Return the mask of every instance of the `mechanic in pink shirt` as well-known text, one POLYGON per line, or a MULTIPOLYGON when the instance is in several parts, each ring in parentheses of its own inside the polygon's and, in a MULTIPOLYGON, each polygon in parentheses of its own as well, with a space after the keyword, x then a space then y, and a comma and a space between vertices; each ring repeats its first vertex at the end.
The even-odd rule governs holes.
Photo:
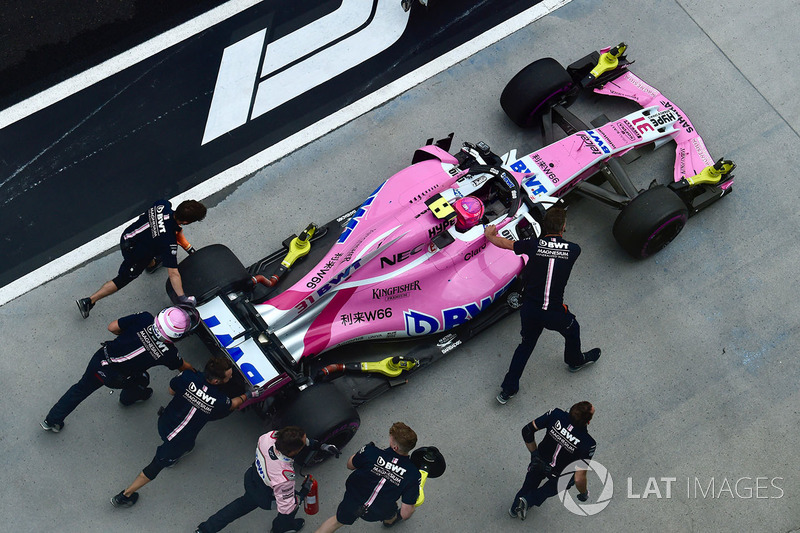
POLYGON ((304 527, 304 519, 295 518, 299 505, 310 487, 310 483, 304 483, 298 499, 295 493, 295 477, 294 458, 308 446, 312 451, 319 450, 338 457, 340 453, 335 446, 308 439, 304 431, 296 426, 290 426, 264 434, 260 437, 256 448, 255 461, 245 473, 244 478, 245 494, 227 505, 198 526, 196 532, 205 533, 218 532, 235 520, 259 507, 268 511, 276 501, 278 514, 272 523, 272 533, 287 533, 299 531, 304 527))

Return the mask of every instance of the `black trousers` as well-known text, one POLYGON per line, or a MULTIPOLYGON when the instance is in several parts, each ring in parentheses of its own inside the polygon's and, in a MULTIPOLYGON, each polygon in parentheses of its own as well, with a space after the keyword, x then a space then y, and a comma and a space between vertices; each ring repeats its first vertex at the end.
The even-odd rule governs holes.
MULTIPOLYGON (((275 500, 273 490, 263 482, 256 471, 255 466, 251 465, 244 475, 244 494, 221 509, 197 527, 202 533, 215 533, 220 531, 232 522, 258 508, 270 510, 275 500)), ((282 533, 286 531, 295 529, 295 511, 288 515, 279 513, 273 521, 272 527, 273 533, 282 533)))
MULTIPOLYGON (((524 497, 529 507, 535 506, 539 506, 548 498, 558 494, 558 487, 559 475, 555 474, 548 474, 541 469, 541 460, 536 461, 532 454, 532 460, 530 464, 522 487, 515 496, 514 505, 516 505, 517 498, 524 497)), ((568 482, 567 489, 574 485, 574 477, 568 482)))
POLYGON ((146 390, 149 383, 149 375, 144 371, 141 376, 123 376, 107 370, 100 363, 106 358, 102 347, 93 356, 80 380, 69 388, 48 413, 46 420, 51 424, 63 424, 64 420, 79 404, 104 385, 110 388, 121 388, 120 401, 125 405, 129 405, 146 396, 146 390), (106 376, 105 380, 97 373, 101 370, 106 376))
POLYGON ((520 312, 522 341, 515 351, 501 387, 506 393, 515 394, 519 389, 519 382, 523 372, 540 336, 544 329, 556 331, 565 338, 564 361, 567 365, 577 366, 585 362, 581 350, 580 327, 574 314, 564 307, 551 310, 543 310, 526 301, 520 312))

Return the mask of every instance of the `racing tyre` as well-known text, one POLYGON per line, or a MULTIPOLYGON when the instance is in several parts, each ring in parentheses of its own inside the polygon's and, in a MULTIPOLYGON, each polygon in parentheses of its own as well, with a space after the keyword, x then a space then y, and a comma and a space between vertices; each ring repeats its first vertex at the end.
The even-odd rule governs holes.
POLYGON ((688 218, 688 210, 686 204, 672 190, 663 186, 658 186, 647 190, 640 194, 624 207, 618 216, 613 227, 613 234, 618 243, 634 258, 641 259, 649 257, 662 249, 674 239, 683 228, 688 218))
MULTIPOLYGON (((179 270, 185 294, 195 296, 199 304, 206 302, 220 292, 234 290, 246 290, 252 287, 252 278, 240 261, 226 245, 214 244, 197 250, 194 254, 190 255, 179 264, 179 270)), ((167 280, 167 291, 171 299, 175 301, 171 283, 167 280)))
MULTIPOLYGON (((305 389, 285 408, 283 413, 280 417, 281 427, 292 425, 301 427, 309 438, 318 440, 322 443, 333 444, 341 450, 354 436, 360 425, 360 415, 341 391, 333 383, 318 383, 305 389)), ((311 454, 307 457, 300 457, 296 459, 305 464, 318 464, 328 457, 323 454, 311 454)))
POLYGON ((535 124, 536 118, 540 116, 550 108, 563 100, 565 105, 569 105, 575 98, 569 98, 570 92, 574 86, 573 80, 564 67, 557 60, 550 58, 543 58, 532 63, 519 72, 508 82, 501 95, 500 102, 503 109, 512 121, 521 127, 529 127, 535 124))

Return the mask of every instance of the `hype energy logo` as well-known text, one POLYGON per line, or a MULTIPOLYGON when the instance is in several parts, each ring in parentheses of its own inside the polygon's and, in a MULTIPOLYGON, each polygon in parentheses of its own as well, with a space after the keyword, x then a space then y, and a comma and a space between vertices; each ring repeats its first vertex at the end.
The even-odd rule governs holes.
MULTIPOLYGON (((587 464, 582 460, 578 460, 567 465, 560 475, 557 487, 558 489, 558 496, 568 511, 580 516, 591 516, 599 513, 608 506, 613 495, 613 481, 611 476, 603 465, 596 461, 590 461, 587 469, 587 464), (577 470, 587 470, 596 474, 602 487, 597 501, 593 503, 588 501, 584 502, 575 501, 567 488, 573 475, 577 470)), ((591 486, 598 486, 593 481, 591 486)))
POLYGON ((201 145, 205 144, 233 130, 358 65, 386 49, 396 42, 404 32, 410 15, 404 11, 400 1, 372 0, 342 0, 341 6, 335 11, 275 41, 267 42, 269 28, 262 29, 225 48, 220 66, 201 145))

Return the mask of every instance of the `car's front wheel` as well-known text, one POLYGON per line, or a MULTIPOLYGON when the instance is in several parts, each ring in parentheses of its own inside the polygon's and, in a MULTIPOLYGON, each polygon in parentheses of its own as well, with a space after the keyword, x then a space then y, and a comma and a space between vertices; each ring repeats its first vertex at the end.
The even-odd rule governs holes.
POLYGON ((643 192, 637 196, 626 206, 622 210, 618 216, 613 227, 613 234, 618 243, 633 257, 639 259, 647 258, 667 246, 682 230, 688 218, 688 209, 683 200, 667 187, 657 186, 643 192))
MULTIPOLYGON (((195 296, 199 304, 203 303, 221 292, 231 290, 244 290, 252 286, 252 278, 246 269, 232 251, 222 244, 213 244, 199 249, 193 254, 184 259, 178 266, 185 294, 195 296)), ((176 301, 175 293, 168 278, 166 285, 166 290, 172 301, 176 301)))
POLYGON ((532 63, 523 69, 510 80, 502 92, 500 100, 502 108, 512 121, 521 127, 530 127, 536 124, 536 119, 555 105, 562 102, 566 104, 571 103, 568 97, 574 87, 574 82, 564 67, 556 60, 552 58, 542 58, 532 63))

